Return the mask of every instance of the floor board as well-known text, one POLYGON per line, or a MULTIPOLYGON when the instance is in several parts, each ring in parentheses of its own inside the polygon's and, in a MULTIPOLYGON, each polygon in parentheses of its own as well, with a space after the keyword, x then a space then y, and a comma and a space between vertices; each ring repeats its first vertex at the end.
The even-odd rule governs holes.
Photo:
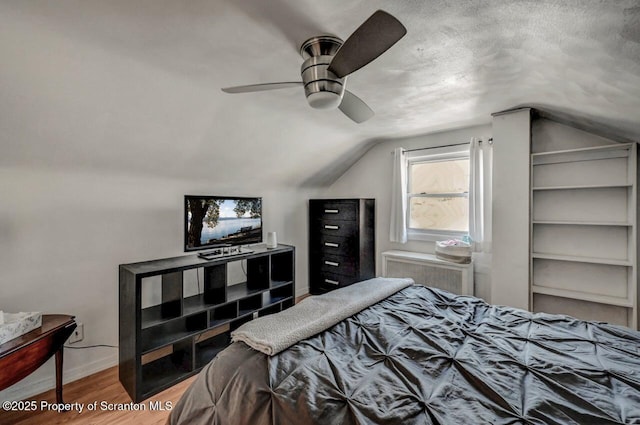
POLYGON ((152 410, 153 402, 158 402, 162 405, 170 404, 174 405, 195 377, 190 378, 152 397, 137 405, 132 403, 128 395, 118 380, 118 368, 114 367, 65 385, 63 395, 65 403, 77 403, 85 407, 81 413, 77 409, 61 413, 51 410, 42 410, 41 402, 55 403, 55 391, 51 390, 28 399, 36 401, 37 409, 33 411, 6 411, 0 407, 0 425, 25 425, 38 424, 57 425, 61 424, 68 425, 114 425, 123 424, 148 425, 164 424, 169 414, 169 410, 152 410), (143 407, 144 411, 123 411, 107 410, 115 407, 130 406, 143 407), (88 406, 97 402, 97 409, 93 411, 88 411, 88 406), (105 407, 100 405, 106 403, 105 407))

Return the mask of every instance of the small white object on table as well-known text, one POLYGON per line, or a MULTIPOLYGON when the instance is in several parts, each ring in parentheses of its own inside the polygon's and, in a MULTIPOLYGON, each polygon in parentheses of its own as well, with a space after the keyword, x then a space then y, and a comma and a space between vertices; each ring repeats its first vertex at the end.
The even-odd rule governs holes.
POLYGON ((27 333, 41 326, 42 324, 42 312, 34 312, 6 313, 0 310, 0 345, 27 333))

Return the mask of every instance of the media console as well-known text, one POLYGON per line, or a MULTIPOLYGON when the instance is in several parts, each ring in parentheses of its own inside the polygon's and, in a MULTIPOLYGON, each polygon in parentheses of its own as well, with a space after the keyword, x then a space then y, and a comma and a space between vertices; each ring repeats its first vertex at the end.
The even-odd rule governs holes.
POLYGON ((150 261, 119 265, 119 379, 133 401, 139 402, 195 374, 230 343, 230 333, 244 323, 257 317, 281 311, 293 305, 295 292, 295 247, 281 244, 273 250, 262 246, 252 246, 253 251, 205 259, 196 254, 150 261), (229 263, 246 261, 246 280, 238 284, 230 284, 229 263), (202 274, 202 288, 198 288, 196 295, 189 295, 185 288, 185 273, 197 274, 199 287, 202 274), (148 300, 159 300, 153 303, 148 300))

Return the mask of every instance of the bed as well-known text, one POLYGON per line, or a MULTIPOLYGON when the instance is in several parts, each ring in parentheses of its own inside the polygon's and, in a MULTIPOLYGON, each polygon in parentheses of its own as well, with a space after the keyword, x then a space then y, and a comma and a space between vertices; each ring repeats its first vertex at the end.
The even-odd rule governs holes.
MULTIPOLYGON (((271 356, 250 347, 244 342, 235 342, 217 356, 200 374, 174 408, 169 419, 170 424, 223 424, 246 425, 329 424, 640 424, 640 333, 621 327, 579 320, 566 316, 532 313, 509 307, 490 305, 474 297, 456 295, 429 287, 411 285, 400 290, 271 356)), ((360 292, 367 292, 369 287, 361 286, 360 292)))

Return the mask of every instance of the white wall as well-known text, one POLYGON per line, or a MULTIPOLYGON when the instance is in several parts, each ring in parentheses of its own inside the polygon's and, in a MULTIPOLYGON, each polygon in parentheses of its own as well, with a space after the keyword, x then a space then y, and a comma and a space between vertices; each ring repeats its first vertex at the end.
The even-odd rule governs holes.
MULTIPOLYGON (((395 147, 403 147, 407 149, 412 149, 426 147, 433 147, 469 141, 473 137, 478 137, 485 140, 491 137, 491 125, 482 125, 456 130, 393 140, 377 144, 371 149, 343 175, 321 195, 326 198, 376 198, 376 262, 377 274, 381 273, 381 252, 393 249, 431 253, 435 250, 434 242, 410 241, 405 244, 393 243, 389 240, 392 159, 391 153, 395 147)), ((476 287, 476 295, 490 301, 490 284, 489 277, 490 271, 487 264, 476 265, 475 275, 476 287)))
MULTIPOLYGON (((118 264, 183 255, 183 195, 188 194, 263 196, 264 231, 277 231, 279 242, 296 245, 296 291, 298 295, 307 292, 307 199, 315 196, 315 192, 293 189, 266 189, 259 187, 243 187, 241 182, 192 181, 160 178, 152 176, 62 171, 42 168, 35 169, 0 167, 0 306, 0 310, 71 314, 84 324, 85 339, 76 345, 118 344, 118 264)), ((81 350, 65 350, 65 383, 118 363, 117 350, 112 348, 92 348, 81 350)), ((54 364, 50 361, 28 378, 0 393, 0 400, 21 398, 54 387, 54 364)))
POLYGON ((542 118, 535 118, 531 124, 531 152, 535 153, 549 151, 574 149, 599 146, 616 143, 615 141, 562 123, 542 118))

